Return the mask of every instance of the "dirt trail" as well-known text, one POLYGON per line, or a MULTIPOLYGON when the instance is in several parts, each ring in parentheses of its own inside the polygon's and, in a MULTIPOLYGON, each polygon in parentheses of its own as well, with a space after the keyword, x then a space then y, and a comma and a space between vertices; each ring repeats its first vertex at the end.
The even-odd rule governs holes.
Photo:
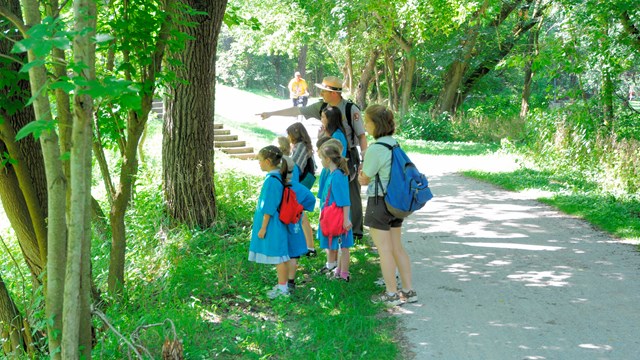
MULTIPOLYGON (((435 197, 426 207, 409 218, 403 231, 403 238, 413 263, 414 286, 420 298, 419 303, 403 305, 394 312, 401 319, 405 332, 407 350, 415 359, 488 360, 517 359, 640 359, 640 339, 637 332, 640 321, 640 257, 634 246, 621 244, 609 236, 593 229, 585 222, 562 214, 534 200, 538 194, 510 192, 457 175, 461 169, 476 169, 488 171, 509 171, 518 167, 512 158, 497 155, 470 157, 412 155, 412 159, 430 179, 435 197)), ((218 86, 216 112, 226 117, 252 123, 281 133, 297 119, 280 117, 262 121, 254 114, 290 106, 288 101, 275 101, 249 94, 253 98, 248 100, 237 90, 218 86)), ((235 162, 231 166, 257 170, 255 162, 235 162)), ((317 123, 304 122, 313 136, 317 130, 317 123)))

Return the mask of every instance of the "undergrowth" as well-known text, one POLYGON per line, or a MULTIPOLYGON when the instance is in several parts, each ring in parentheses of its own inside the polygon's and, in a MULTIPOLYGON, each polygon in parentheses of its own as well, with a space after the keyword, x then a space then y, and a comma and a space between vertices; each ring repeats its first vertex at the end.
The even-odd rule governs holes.
MULTIPOLYGON (((214 357, 259 359, 264 358, 361 358, 394 359, 399 357, 396 334, 396 320, 370 302, 370 296, 380 291, 374 283, 379 273, 376 256, 368 245, 359 244, 352 254, 352 281, 348 283, 332 281, 316 273, 324 263, 324 255, 301 259, 297 280, 299 285, 289 299, 268 300, 265 292, 276 283, 275 267, 252 263, 247 260, 252 216, 261 179, 234 172, 216 174, 217 203, 220 217, 213 228, 198 230, 183 228, 167 229, 163 218, 161 192, 153 185, 141 187, 128 217, 131 229, 128 247, 127 282, 124 301, 112 304, 105 312, 111 324, 123 334, 136 334, 137 343, 147 349, 155 357, 159 357, 163 340, 174 338, 167 318, 175 325, 178 338, 184 342, 185 359, 209 359, 214 357), (163 324, 152 328, 144 328, 149 324, 163 324)), ((98 333, 94 356, 101 359, 123 358, 132 354, 120 339, 97 319, 98 333)), ((107 258, 106 247, 96 246, 94 257, 107 258)), ((98 272, 106 272, 107 261, 95 264, 98 272)), ((105 277, 101 275, 99 287, 106 288, 105 277)))

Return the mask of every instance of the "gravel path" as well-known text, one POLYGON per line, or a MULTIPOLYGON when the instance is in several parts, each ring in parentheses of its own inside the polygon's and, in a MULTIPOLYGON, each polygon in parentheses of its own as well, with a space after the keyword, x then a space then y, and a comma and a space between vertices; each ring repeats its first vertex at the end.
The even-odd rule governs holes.
POLYGON ((413 155, 414 160, 429 175, 435 197, 424 209, 409 218, 403 234, 406 246, 413 263, 414 284, 420 298, 418 304, 407 304, 395 311, 404 326, 408 350, 417 359, 640 359, 640 339, 637 332, 640 321, 640 280, 638 276, 640 257, 634 246, 621 244, 609 236, 593 229, 585 222, 565 215, 532 199, 533 194, 507 192, 487 184, 460 176, 457 171, 466 166, 486 170, 509 170, 515 163, 482 157, 469 158, 435 157, 413 155))

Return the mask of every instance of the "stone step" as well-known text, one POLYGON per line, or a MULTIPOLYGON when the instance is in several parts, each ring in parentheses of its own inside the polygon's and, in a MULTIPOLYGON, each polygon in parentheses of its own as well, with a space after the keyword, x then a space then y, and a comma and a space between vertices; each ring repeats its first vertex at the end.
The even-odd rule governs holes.
POLYGON ((252 153, 246 153, 242 154, 234 154, 230 155, 231 157, 246 160, 256 159, 256 154, 252 153))
POLYGON ((214 147, 219 148, 226 148, 241 147, 245 147, 247 142, 239 140, 235 140, 233 141, 215 141, 214 143, 214 147))
POLYGON ((214 123, 214 130, 217 129, 221 129, 225 126, 222 124, 218 123, 214 123))
POLYGON ((224 153, 231 154, 254 153, 253 152, 253 147, 233 147, 229 148, 221 148, 221 149, 224 153))
POLYGON ((230 135, 231 133, 231 131, 227 129, 214 129, 214 135, 230 135))
POLYGON ((223 141, 233 141, 238 140, 238 135, 214 135, 214 142, 223 141))

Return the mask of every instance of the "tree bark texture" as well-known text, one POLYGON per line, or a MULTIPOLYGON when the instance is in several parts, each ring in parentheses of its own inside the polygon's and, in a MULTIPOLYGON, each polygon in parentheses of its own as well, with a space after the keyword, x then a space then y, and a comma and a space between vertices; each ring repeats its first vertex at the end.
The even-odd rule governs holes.
POLYGON ((8 358, 9 355, 17 357, 27 351, 27 346, 23 332, 23 319, 9 293, 1 276, 0 277, 0 332, 1 338, 6 339, 3 348, 3 352, 8 358))
MULTIPOLYGON (((14 159, 15 163, 6 165, 6 171, 2 179, 9 181, 0 185, 8 187, 6 196, 5 211, 16 230, 18 239, 33 275, 39 275, 44 267, 46 259, 46 226, 45 222, 47 205, 47 194, 44 164, 40 145, 31 135, 16 143, 15 138, 16 132, 27 124, 35 120, 34 108, 23 106, 31 95, 28 77, 18 73, 19 64, 2 62, 0 66, 17 75, 14 86, 0 89, 0 97, 3 103, 18 108, 10 113, 4 111, 0 107, 0 114, 4 120, 0 125, 0 147, 14 159)), ((6 1, 0 0, 0 5, 5 6, 18 16, 22 15, 19 2, 15 0, 6 1)), ((0 54, 8 55, 13 44, 4 37, 0 37, 0 54)), ((26 56, 15 53, 14 57, 26 62, 26 56)), ((11 40, 19 41, 23 38, 17 33, 17 38, 11 40)))
MULTIPOLYGON (((70 196, 68 228, 69 232, 63 308, 63 317, 62 348, 61 355, 63 359, 91 359, 91 320, 89 307, 90 303, 90 258, 91 236, 90 227, 91 165, 93 99, 88 94, 82 94, 83 87, 76 86, 73 109, 72 143, 70 161, 70 196)), ((73 5, 76 35, 73 42, 74 63, 86 65, 81 72, 74 75, 89 81, 95 80, 95 44, 91 39, 95 35, 96 17, 96 3, 91 0, 76 0, 73 5)))
POLYGON ((186 49, 176 55, 184 65, 175 69, 178 76, 188 82, 177 84, 171 88, 167 104, 167 114, 163 128, 163 173, 165 200, 168 214, 176 221, 203 228, 210 227, 214 223, 217 212, 213 179, 213 133, 215 82, 215 60, 217 40, 227 2, 226 0, 206 1, 201 2, 191 0, 185 2, 196 10, 205 12, 209 15, 189 16, 188 20, 197 23, 196 27, 185 27, 179 24, 179 30, 187 33, 195 39, 186 43, 186 49))

